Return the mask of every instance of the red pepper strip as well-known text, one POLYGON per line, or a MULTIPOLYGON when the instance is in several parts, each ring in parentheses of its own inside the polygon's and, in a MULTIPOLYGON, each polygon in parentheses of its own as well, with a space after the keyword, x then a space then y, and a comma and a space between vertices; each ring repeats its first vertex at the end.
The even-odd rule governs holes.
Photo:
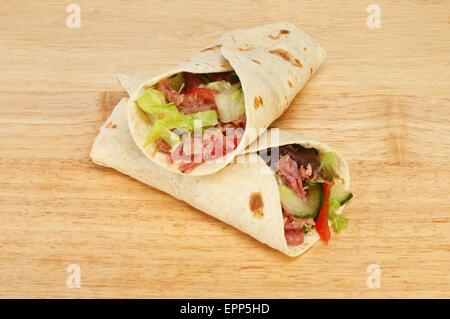
POLYGON ((322 238, 327 244, 329 240, 331 236, 331 235, 328 223, 328 211, 329 205, 328 205, 330 193, 330 191, 332 184, 323 183, 322 185, 323 189, 324 197, 319 216, 315 224, 316 229, 321 238, 322 238))
POLYGON ((218 93, 218 91, 212 89, 204 88, 192 88, 183 93, 187 94, 196 95, 198 98, 203 99, 214 101, 215 95, 219 94, 218 93))

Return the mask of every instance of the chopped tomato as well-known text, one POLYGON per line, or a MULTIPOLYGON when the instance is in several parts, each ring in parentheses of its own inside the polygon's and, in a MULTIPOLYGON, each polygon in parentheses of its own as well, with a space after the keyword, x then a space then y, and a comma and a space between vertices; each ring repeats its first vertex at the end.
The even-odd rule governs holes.
POLYGON ((319 216, 315 224, 316 230, 317 232, 323 240, 324 240, 327 244, 329 240, 331 236, 331 235, 328 223, 328 205, 330 193, 330 191, 332 184, 323 183, 322 185, 323 189, 324 197, 319 216))
POLYGON ((215 95, 219 94, 218 93, 216 90, 205 88, 194 88, 190 89, 185 92, 184 93, 188 95, 194 95, 201 99, 209 100, 214 101, 215 95))

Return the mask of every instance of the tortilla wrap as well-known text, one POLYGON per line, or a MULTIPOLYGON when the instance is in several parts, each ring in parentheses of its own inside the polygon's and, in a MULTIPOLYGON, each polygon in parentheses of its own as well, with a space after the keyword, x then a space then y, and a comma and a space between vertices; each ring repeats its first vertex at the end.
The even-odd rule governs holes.
MULTIPOLYGON (((347 190, 349 186, 349 176, 347 163, 341 155, 327 146, 323 144, 305 139, 293 133, 276 129, 270 129, 265 133, 246 150, 236 157, 236 160, 215 174, 204 176, 188 176, 169 171, 151 161, 137 148, 129 132, 126 113, 127 99, 123 98, 102 127, 95 141, 91 151, 91 157, 94 163, 113 168, 146 184, 167 193, 216 218, 233 226, 263 243, 292 257, 300 255, 311 247, 319 240, 319 236, 315 230, 306 234, 302 245, 296 246, 288 246, 284 234, 284 226, 278 186, 272 169, 254 152, 268 147, 296 143, 306 147, 314 147, 320 152, 335 152, 337 161, 337 170, 342 180, 342 184, 347 190), (273 139, 276 134, 280 135, 279 140, 273 139), (268 144, 261 143, 267 139, 268 144)), ((338 210, 339 215, 344 206, 338 210)))
POLYGON ((235 30, 225 34, 214 44, 204 49, 188 61, 181 64, 174 69, 146 81, 135 89, 128 102, 128 121, 131 134, 138 147, 150 160, 171 171, 181 174, 176 163, 170 163, 167 155, 160 152, 155 152, 155 143, 151 143, 144 148, 144 144, 151 129, 152 125, 147 115, 139 108, 135 102, 144 92, 148 88, 153 86, 164 79, 181 72, 200 73, 209 73, 235 71, 240 79, 245 98, 246 128, 243 138, 235 150, 218 159, 206 162, 191 171, 184 174, 195 176, 205 175, 214 173, 226 166, 239 153, 252 142, 276 119, 284 112, 296 95, 303 87, 310 77, 318 70, 325 56, 325 51, 316 41, 293 25, 289 23, 279 23, 245 30, 235 30), (253 130, 248 128, 257 128, 263 130, 253 130))

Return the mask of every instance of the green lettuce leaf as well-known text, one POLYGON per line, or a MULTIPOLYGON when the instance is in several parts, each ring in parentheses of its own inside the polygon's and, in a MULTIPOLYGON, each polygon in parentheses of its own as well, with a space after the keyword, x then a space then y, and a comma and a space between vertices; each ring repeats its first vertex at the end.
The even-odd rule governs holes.
POLYGON ((143 95, 136 100, 137 105, 145 112, 153 115, 158 109, 163 107, 166 103, 166 101, 163 93, 155 89, 151 88, 150 88, 145 91, 143 95))
POLYGON ((172 148, 179 144, 181 141, 181 137, 176 134, 170 130, 170 129, 154 125, 144 144, 144 148, 145 147, 152 142, 158 139, 162 139, 168 143, 172 148))
POLYGON ((320 161, 322 165, 322 174, 326 179, 331 181, 334 178, 338 176, 336 168, 336 158, 334 153, 332 152, 328 152, 324 154, 320 160, 320 161))
MULTIPOLYGON (((219 123, 218 122, 217 113, 215 110, 208 110, 196 113, 195 113, 188 115, 192 118, 192 123, 194 123, 194 121, 201 121, 201 127, 205 127, 214 126, 219 123)), ((194 127, 195 126, 192 126, 192 131, 194 127)))
POLYGON ((340 203, 336 200, 331 198, 329 201, 328 218, 328 219, 332 221, 334 229, 338 232, 346 228, 348 224, 348 219, 345 217, 338 214, 337 215, 337 210, 341 207, 340 203))
POLYGON ((181 137, 170 130, 177 128, 180 129, 185 129, 192 133, 194 130, 194 124, 198 125, 202 128, 218 124, 217 112, 214 110, 209 110, 186 115, 181 113, 173 102, 167 104, 163 94, 157 90, 151 88, 146 90, 144 94, 136 101, 139 107, 152 117, 153 121, 153 125, 144 145, 145 148, 150 143, 158 139, 162 139, 168 143, 172 148, 180 142, 181 137))

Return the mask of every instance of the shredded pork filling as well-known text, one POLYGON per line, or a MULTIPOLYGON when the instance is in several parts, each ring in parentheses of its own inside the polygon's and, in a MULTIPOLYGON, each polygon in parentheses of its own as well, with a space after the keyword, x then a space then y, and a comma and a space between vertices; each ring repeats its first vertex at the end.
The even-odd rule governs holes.
POLYGON ((306 224, 314 225, 314 220, 311 218, 306 219, 298 218, 293 217, 290 213, 283 208, 282 211, 283 211, 284 231, 285 236, 288 246, 292 246, 301 245, 304 241, 304 233, 303 229, 306 224))

